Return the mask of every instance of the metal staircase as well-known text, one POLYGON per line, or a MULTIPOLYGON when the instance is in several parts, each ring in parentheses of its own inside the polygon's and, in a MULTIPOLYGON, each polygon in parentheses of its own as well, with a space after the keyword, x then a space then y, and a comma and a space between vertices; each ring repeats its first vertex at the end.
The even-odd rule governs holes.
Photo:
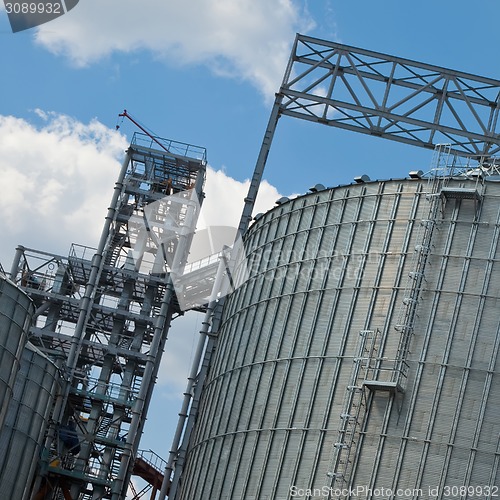
POLYGON ((477 184, 473 188, 455 184, 451 187, 450 179, 469 174, 471 168, 457 165, 458 157, 453 154, 449 145, 437 145, 435 151, 424 194, 426 205, 423 210, 426 215, 420 222, 416 235, 414 252, 411 256, 410 270, 403 291, 403 298, 395 328, 400 334, 397 350, 392 360, 382 355, 382 337, 379 331, 361 331, 356 353, 353 359, 353 365, 343 404, 337 441, 334 446, 332 465, 330 475, 332 486, 342 490, 352 485, 355 466, 360 453, 362 437, 369 408, 377 392, 389 393, 387 411, 390 412, 394 398, 399 394, 404 394, 409 367, 408 360, 417 317, 417 310, 425 283, 427 265, 432 251, 433 236, 441 216, 446 200, 450 198, 463 199, 472 199, 478 206, 481 200, 481 193, 477 184))
POLYGON ((161 488, 164 476, 163 472, 167 462, 151 450, 139 450, 134 463, 133 473, 144 480, 147 484, 138 492, 134 492, 133 500, 137 500, 144 497, 147 493, 151 491, 150 499, 155 499, 157 493, 161 488))
POLYGON ((203 195, 206 161, 205 149, 167 141, 168 147, 157 149, 140 134, 135 134, 125 157, 106 219, 100 242, 96 249, 73 245, 68 257, 18 247, 10 276, 32 296, 40 311, 31 333, 31 340, 49 356, 60 361, 67 384, 55 412, 45 445, 48 457, 36 486, 45 499, 70 498, 74 500, 110 498, 116 500, 124 499, 133 469, 141 435, 171 320, 181 314, 170 276, 172 268, 181 273, 186 263, 190 244, 203 195), (62 447, 60 430, 69 421, 76 421, 79 449, 76 454, 62 447))

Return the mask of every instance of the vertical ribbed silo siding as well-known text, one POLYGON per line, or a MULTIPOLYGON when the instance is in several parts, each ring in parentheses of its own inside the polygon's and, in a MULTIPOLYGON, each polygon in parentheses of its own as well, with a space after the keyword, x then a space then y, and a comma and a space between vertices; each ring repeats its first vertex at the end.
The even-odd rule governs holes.
MULTIPOLYGON (((351 382, 361 331, 378 331, 379 380, 389 381, 402 334, 396 328, 400 319, 406 284, 414 266, 414 249, 419 243, 422 220, 428 216, 427 182, 410 180, 379 182, 342 187, 300 197, 269 211, 249 230, 245 243, 248 254, 249 279, 226 300, 218 348, 204 391, 198 419, 190 445, 179 498, 272 499, 289 498, 290 487, 317 488, 332 484, 333 461, 347 388, 351 382)), ((365 390, 367 415, 360 424, 357 448, 352 460, 351 484, 375 488, 425 488, 442 485, 489 484, 498 478, 498 425, 494 421, 500 410, 492 395, 498 393, 499 295, 498 235, 500 226, 499 204, 500 184, 488 183, 478 220, 474 200, 448 200, 435 228, 408 361, 409 368, 405 394, 365 390)))
POLYGON ((13 395, 8 408, 4 426, 0 434, 0 490, 4 498, 24 500, 30 497, 30 492, 38 461, 43 451, 44 438, 55 396, 58 378, 58 372, 56 367, 48 358, 28 342, 22 354, 20 368, 16 378, 13 395))
POLYGON ((0 430, 2 429, 5 416, 12 394, 15 379, 19 366, 21 354, 27 339, 27 334, 34 310, 32 302, 27 295, 0 272, 0 430))
MULTIPOLYGON (((481 209, 479 220, 475 220, 476 208, 472 200, 457 201, 451 199, 447 204, 433 240, 433 247, 426 277, 427 281, 420 306, 411 358, 410 378, 400 412, 393 413, 389 429, 403 427, 398 453, 394 454, 394 447, 383 448, 383 438, 377 441, 377 451, 383 450, 379 460, 369 469, 371 462, 366 457, 370 447, 364 442, 356 478, 357 482, 371 480, 378 486, 419 487, 425 491, 429 486, 464 485, 481 485, 494 484, 498 473, 493 470, 498 429, 492 420, 488 423, 488 412, 499 412, 499 405, 491 396, 496 379, 494 375, 498 354, 498 316, 494 311, 498 304, 498 283, 494 277, 498 271, 498 242, 499 222, 498 185, 486 183, 486 194, 481 209), (398 456, 395 468, 390 462, 393 456, 398 456), (483 446, 479 446, 481 435, 485 437, 483 446)), ((375 425, 367 428, 367 434, 376 435, 375 425)))

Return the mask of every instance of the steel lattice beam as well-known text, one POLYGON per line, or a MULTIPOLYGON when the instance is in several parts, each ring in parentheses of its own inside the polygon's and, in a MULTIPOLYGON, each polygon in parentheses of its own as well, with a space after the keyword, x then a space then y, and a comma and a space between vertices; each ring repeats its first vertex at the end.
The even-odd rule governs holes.
POLYGON ((494 155, 500 150, 500 133, 498 119, 500 104, 500 81, 340 44, 298 34, 280 92, 281 96, 280 113, 345 129, 431 149, 438 143, 450 144, 454 153, 464 156, 494 155))

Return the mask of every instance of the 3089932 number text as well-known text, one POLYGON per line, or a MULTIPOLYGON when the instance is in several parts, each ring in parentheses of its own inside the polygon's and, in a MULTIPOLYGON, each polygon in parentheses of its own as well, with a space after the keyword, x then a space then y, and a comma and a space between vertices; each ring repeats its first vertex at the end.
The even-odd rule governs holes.
POLYGON ((61 3, 23 2, 12 2, 10 3, 6 3, 5 6, 7 14, 63 14, 61 3))

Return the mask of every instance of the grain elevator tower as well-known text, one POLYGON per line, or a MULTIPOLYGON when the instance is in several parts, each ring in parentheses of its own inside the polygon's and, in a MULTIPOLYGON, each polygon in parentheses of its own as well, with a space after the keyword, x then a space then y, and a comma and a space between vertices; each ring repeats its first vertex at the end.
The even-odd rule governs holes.
MULTIPOLYGON (((66 382, 62 394, 56 402, 41 457, 38 479, 34 486, 36 498, 46 499, 73 498, 94 500, 104 498, 121 499, 125 497, 131 475, 140 458, 138 447, 171 320, 181 314, 179 303, 182 293, 174 290, 172 274, 183 272, 203 195, 206 163, 206 149, 136 132, 126 153, 116 184, 97 249, 73 244, 69 256, 60 256, 18 246, 10 277, 29 294, 36 307, 36 321, 30 332, 30 340, 56 363, 66 382)), ((152 470, 144 461, 142 472, 151 474, 146 479, 158 488, 161 483, 161 472, 152 470)))

